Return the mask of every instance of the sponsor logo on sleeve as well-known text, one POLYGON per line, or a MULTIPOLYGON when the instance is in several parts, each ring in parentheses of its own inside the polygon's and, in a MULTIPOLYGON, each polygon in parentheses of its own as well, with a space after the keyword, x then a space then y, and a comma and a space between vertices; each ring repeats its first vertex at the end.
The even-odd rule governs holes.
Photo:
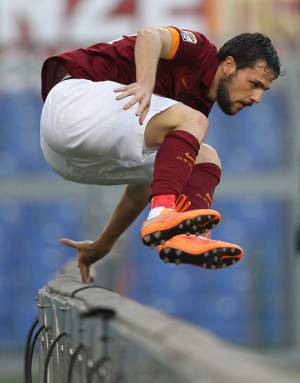
POLYGON ((190 31, 183 30, 180 32, 182 37, 183 41, 194 44, 198 43, 197 42, 197 40, 194 34, 190 31))

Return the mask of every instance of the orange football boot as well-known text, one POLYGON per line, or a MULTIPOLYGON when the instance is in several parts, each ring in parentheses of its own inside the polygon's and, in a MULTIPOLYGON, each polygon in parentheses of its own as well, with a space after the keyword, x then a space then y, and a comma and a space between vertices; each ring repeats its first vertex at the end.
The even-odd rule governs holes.
POLYGON ((236 264, 244 255, 242 248, 234 244, 217 240, 213 240, 200 236, 180 234, 174 237, 169 240, 163 245, 158 246, 158 252, 162 260, 166 263, 175 263, 176 265, 183 264, 189 264, 209 269, 220 269, 236 264))
POLYGON ((141 231, 141 235, 144 245, 153 247, 164 243, 171 238, 180 234, 194 234, 199 235, 206 232, 206 231, 214 228, 221 220, 221 215, 217 211, 209 209, 201 209, 185 211, 190 205, 190 202, 188 201, 186 196, 182 195, 178 199, 175 206, 175 210, 171 209, 165 208, 160 215, 150 220, 144 222, 141 231))

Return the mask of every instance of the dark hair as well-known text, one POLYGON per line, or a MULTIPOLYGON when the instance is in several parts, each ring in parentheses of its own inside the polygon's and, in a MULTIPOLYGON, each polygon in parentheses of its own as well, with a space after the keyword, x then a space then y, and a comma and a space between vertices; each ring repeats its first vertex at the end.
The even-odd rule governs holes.
POLYGON ((271 70, 276 78, 281 74, 281 64, 277 53, 270 39, 266 36, 260 33, 244 33, 234 37, 225 43, 220 49, 218 53, 219 59, 223 62, 228 56, 232 56, 235 60, 237 64, 237 69, 241 69, 247 67, 253 67, 258 60, 262 59, 266 61, 266 70, 271 70))

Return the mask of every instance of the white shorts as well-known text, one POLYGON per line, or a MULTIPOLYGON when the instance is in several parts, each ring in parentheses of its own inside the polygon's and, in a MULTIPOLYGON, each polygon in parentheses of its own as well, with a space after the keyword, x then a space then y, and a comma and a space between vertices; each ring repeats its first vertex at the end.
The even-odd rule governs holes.
POLYGON ((135 114, 137 106, 124 111, 123 106, 128 102, 128 98, 118 101, 113 90, 122 85, 111 81, 95 82, 82 79, 67 79, 57 84, 48 95, 41 115, 41 145, 44 156, 51 167, 59 174, 66 179, 81 183, 106 185, 113 184, 148 183, 152 181, 153 166, 156 150, 146 148, 144 141, 144 130, 151 117, 177 103, 175 100, 153 95, 150 109, 143 125, 139 125, 138 118, 135 114))

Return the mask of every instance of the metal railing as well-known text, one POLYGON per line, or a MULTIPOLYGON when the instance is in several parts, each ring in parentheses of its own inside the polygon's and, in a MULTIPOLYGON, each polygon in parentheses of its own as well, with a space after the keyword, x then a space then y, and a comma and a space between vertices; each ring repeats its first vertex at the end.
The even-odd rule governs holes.
MULTIPOLYGON (((296 383, 297 379, 287 376, 285 370, 278 369, 268 360, 258 354, 228 344, 218 339, 210 333, 169 317, 158 311, 144 306, 97 285, 83 285, 77 272, 64 270, 39 291, 38 304, 38 328, 34 339, 39 338, 39 383, 92 383, 96 382, 111 383, 183 383, 296 383)), ((33 341, 29 339, 25 361, 25 374, 27 383, 31 382, 30 366, 34 347, 33 341)), ((29 338, 33 337, 34 329, 32 326, 29 338)))

